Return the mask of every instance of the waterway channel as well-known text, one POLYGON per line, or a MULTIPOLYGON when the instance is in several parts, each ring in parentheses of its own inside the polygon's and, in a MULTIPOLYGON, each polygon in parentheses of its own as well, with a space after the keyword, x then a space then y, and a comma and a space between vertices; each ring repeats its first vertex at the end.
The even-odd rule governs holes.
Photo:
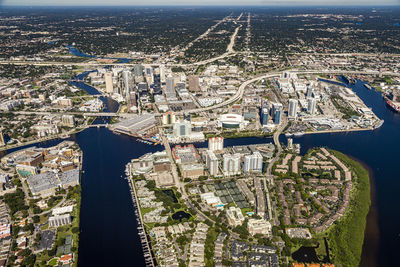
MULTIPOLYGON (((82 197, 79 254, 78 266, 145 266, 128 184, 124 177, 125 166, 128 161, 149 152, 153 152, 164 149, 161 145, 154 146, 138 142, 132 137, 114 134, 106 128, 90 128, 70 137, 78 143, 82 149, 84 154, 82 181, 82 197)), ((294 142, 301 144, 302 155, 309 149, 316 146, 326 146, 340 151, 359 160, 370 167, 370 171, 374 178, 371 185, 376 194, 371 211, 368 217, 361 266, 393 266, 397 261, 397 252, 400 245, 400 215, 398 211, 400 178, 397 154, 400 150, 400 115, 394 113, 386 107, 379 92, 367 90, 360 82, 352 87, 364 102, 385 122, 381 128, 371 131, 340 133, 309 134, 301 137, 294 137, 294 142)), ((240 145, 272 142, 271 138, 254 138, 225 139, 225 146, 240 145)), ((108 98, 101 98, 106 104, 106 110, 112 112, 119 108, 116 102, 108 98)), ((54 140, 34 145, 39 146, 52 146, 62 140, 54 140)), ((197 147, 204 147, 207 143, 196 143, 197 147)), ((282 135, 280 141, 286 144, 286 138, 282 135)), ((77 84, 83 90, 87 85, 77 84)))

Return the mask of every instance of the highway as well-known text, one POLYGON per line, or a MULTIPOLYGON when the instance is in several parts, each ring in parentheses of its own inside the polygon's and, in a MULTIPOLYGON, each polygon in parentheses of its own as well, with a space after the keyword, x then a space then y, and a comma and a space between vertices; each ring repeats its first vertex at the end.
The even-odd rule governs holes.
POLYGON ((229 45, 228 44, 226 52, 229 54, 229 53, 233 53, 235 52, 234 47, 235 42, 236 38, 237 35, 239 30, 242 26, 243 25, 241 25, 237 27, 231 37, 229 45))
POLYGON ((190 113, 195 113, 208 111, 223 107, 233 103, 239 100, 243 97, 244 91, 247 86, 252 83, 259 80, 264 79, 280 76, 281 72, 274 72, 268 74, 253 78, 253 79, 246 81, 240 85, 237 92, 229 99, 221 103, 212 106, 196 109, 188 110, 184 111, 190 113))
POLYGON ((221 103, 211 106, 202 108, 198 108, 190 110, 185 110, 186 113, 196 113, 208 111, 223 107, 234 103, 242 98, 244 93, 245 88, 250 84, 256 81, 263 79, 267 79, 275 77, 279 77, 283 72, 293 72, 299 75, 310 74, 340 74, 363 75, 379 75, 379 74, 387 76, 400 76, 400 73, 390 72, 368 71, 358 71, 336 70, 299 70, 291 69, 293 70, 280 71, 276 72, 272 72, 256 77, 246 81, 240 85, 237 92, 229 99, 221 103))
POLYGON ((117 113, 107 112, 75 112, 55 111, 0 111, 0 113, 6 114, 9 113, 17 114, 22 115, 57 115, 55 114, 64 115, 81 115, 91 117, 113 117, 121 115, 117 113))
POLYGON ((213 25, 209 28, 205 32, 189 43, 182 49, 182 51, 186 51, 188 49, 196 42, 202 39, 207 36, 211 32, 218 26, 223 22, 227 21, 232 14, 229 15, 225 17, 221 20, 217 21, 217 23, 213 25))

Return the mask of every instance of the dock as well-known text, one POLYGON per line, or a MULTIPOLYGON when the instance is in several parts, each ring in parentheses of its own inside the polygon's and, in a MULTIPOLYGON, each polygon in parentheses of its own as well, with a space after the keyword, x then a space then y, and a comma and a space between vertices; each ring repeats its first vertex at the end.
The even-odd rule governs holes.
POLYGON ((131 173, 131 166, 129 163, 126 168, 126 178, 128 182, 132 199, 132 202, 134 207, 134 211, 137 223, 137 228, 138 232, 142 245, 143 252, 145 260, 145 263, 147 267, 153 267, 157 266, 155 257, 154 257, 151 249, 149 237, 146 232, 142 219, 142 215, 139 206, 139 204, 136 192, 131 173))

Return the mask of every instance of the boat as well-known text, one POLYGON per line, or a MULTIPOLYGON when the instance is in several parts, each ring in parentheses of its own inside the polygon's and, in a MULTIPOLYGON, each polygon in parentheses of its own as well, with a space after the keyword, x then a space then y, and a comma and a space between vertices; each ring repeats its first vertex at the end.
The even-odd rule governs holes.
POLYGON ((363 86, 370 90, 372 90, 372 86, 367 83, 362 84, 365 85, 363 86))
POLYGON ((390 108, 396 112, 399 112, 400 114, 400 103, 391 101, 392 100, 387 99, 386 103, 390 108))
POLYGON ((290 137, 294 134, 290 133, 285 133, 286 138, 287 137, 290 137))
POLYGON ((381 120, 374 125, 374 129, 378 129, 379 128, 383 125, 384 121, 385 120, 381 120))
POLYGON ((304 133, 302 132, 297 132, 293 134, 295 138, 296 137, 300 137, 304 135, 304 133))

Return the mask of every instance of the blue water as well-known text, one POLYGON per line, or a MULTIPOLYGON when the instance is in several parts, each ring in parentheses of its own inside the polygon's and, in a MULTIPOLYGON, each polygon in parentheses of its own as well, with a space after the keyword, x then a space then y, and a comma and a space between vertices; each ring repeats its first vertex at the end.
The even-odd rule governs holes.
MULTIPOLYGON (((163 146, 150 146, 136 141, 132 137, 114 134, 106 128, 91 128, 71 137, 80 145, 84 153, 82 188, 81 230, 79 256, 79 266, 145 266, 140 243, 136 228, 136 222, 130 197, 128 183, 120 176, 124 174, 124 166, 130 159, 138 157, 145 153, 163 149, 163 146)), ((314 146, 325 146, 338 150, 368 165, 373 176, 372 186, 376 193, 373 216, 368 217, 366 234, 363 252, 362 266, 393 266, 397 261, 398 247, 400 247, 400 215, 398 211, 400 180, 397 166, 398 162, 397 154, 400 149, 400 115, 394 113, 387 108, 379 92, 367 90, 361 81, 354 85, 349 85, 378 116, 386 121, 378 130, 357 132, 313 134, 293 138, 295 143, 301 143, 301 154, 314 146)), ((263 138, 254 137, 250 138, 229 139, 225 140, 225 146, 252 144, 271 142, 271 138, 263 138)), ((61 140, 52 140, 38 145, 43 146, 55 145, 61 140)), ((207 143, 196 143, 196 147, 205 147, 207 143)), ((286 137, 282 135, 279 140, 286 144, 286 137)), ((115 109, 114 104, 110 111, 115 109)))
POLYGON ((342 86, 346 85, 345 84, 340 82, 328 80, 329 79, 318 78, 318 81, 320 81, 331 84, 342 86))
POLYGON ((362 266, 392 266, 397 260, 398 248, 400 245, 400 215, 398 211, 398 205, 400 202, 400 194, 397 193, 400 186, 400 179, 397 154, 400 149, 400 114, 397 114, 388 109, 379 92, 367 90, 360 81, 355 85, 348 85, 360 96, 367 106, 371 107, 376 115, 386 121, 381 128, 373 131, 354 132, 344 133, 306 135, 299 138, 294 138, 294 142, 302 144, 302 153, 315 146, 326 146, 340 151, 346 154, 358 159, 370 167, 374 179, 372 185, 376 192, 376 196, 375 205, 377 214, 377 218, 368 218, 368 224, 372 225, 376 222, 378 225, 378 229, 368 229, 372 232, 367 232, 364 246, 362 266), (377 257, 374 257, 375 252, 377 257))
MULTIPOLYGON (((77 80, 83 80, 88 74, 92 72, 96 72, 98 70, 91 70, 93 71, 89 71, 81 72, 83 73, 77 75, 73 80, 69 81, 69 84, 81 89, 85 90, 89 95, 100 95, 101 93, 95 88, 83 82, 77 80)), ((101 112, 117 112, 119 108, 119 103, 111 98, 110 97, 100 96, 99 98, 104 104, 104 108, 101 112)), ((93 123, 94 124, 101 124, 108 123, 110 119, 109 117, 97 117, 93 123)))
MULTIPOLYGON (((78 261, 78 266, 133 266, 146 266, 137 229, 137 225, 128 184, 124 177, 125 166, 131 159, 139 157, 146 153, 164 150, 163 146, 148 145, 138 141, 134 138, 123 135, 117 135, 106 128, 90 128, 72 136, 67 140, 72 140, 78 143, 83 152, 84 157, 83 164, 83 171, 81 179, 82 195, 80 230, 80 239, 78 261)), ((42 147, 50 147, 59 144, 64 139, 57 139, 8 150, 0 153, 0 158, 7 153, 33 146, 42 147)), ((106 105, 105 112, 116 112, 118 108, 118 103, 110 98, 99 97, 106 105)), ((96 89, 82 82, 74 84, 80 88, 86 90, 90 94, 96 89)), ((94 123, 109 123, 109 117, 101 117, 96 119, 94 123)))
MULTIPOLYGON (((292 137, 295 143, 301 144, 301 154, 305 154, 312 147, 325 146, 342 152, 360 161, 369 168, 372 179, 371 183, 372 190, 375 194, 371 212, 368 217, 361 266, 396 266, 398 251, 400 244, 400 215, 398 206, 400 202, 400 194, 398 193, 400 186, 399 162, 397 154, 400 150, 400 115, 391 111, 386 105, 380 92, 364 88, 364 82, 358 81, 355 85, 347 84, 348 87, 352 88, 368 107, 371 107, 376 115, 385 121, 381 128, 371 131, 365 131, 342 133, 332 133, 310 134, 299 137, 292 137)), ((225 139, 223 144, 226 146, 272 142, 271 138, 251 137, 253 138, 225 139)), ((288 139, 282 134, 279 142, 286 144, 288 139)), ((207 143, 196 143, 196 147, 205 147, 207 143)))
POLYGON ((75 56, 82 57, 90 58, 103 59, 109 59, 118 60, 118 63, 128 63, 132 61, 132 59, 126 58, 107 57, 100 57, 92 55, 87 54, 82 52, 78 49, 71 45, 66 45, 65 47, 69 49, 70 53, 75 56))
POLYGON ((128 184, 121 176, 125 176, 124 172, 125 166, 132 158, 136 158, 148 152, 163 150, 162 146, 147 145, 136 141, 131 137, 114 134, 106 128, 90 128, 76 135, 75 139, 82 149, 84 154, 82 185, 81 228, 78 266, 145 266, 143 254, 137 230, 137 225, 128 184))
MULTIPOLYGON (((367 220, 367 227, 363 251, 361 266, 397 266, 398 257, 398 249, 400 246, 400 217, 398 205, 400 202, 400 194, 398 193, 400 186, 400 177, 398 165, 398 158, 397 154, 400 150, 400 115, 391 111, 386 105, 382 98, 381 93, 373 90, 368 90, 363 86, 364 82, 359 81, 354 85, 348 84, 367 105, 372 108, 374 112, 380 119, 384 119, 385 122, 382 127, 373 131, 366 131, 342 133, 333 133, 313 134, 305 135, 301 137, 293 137, 295 143, 301 143, 301 154, 305 154, 309 149, 319 146, 325 146, 342 152, 358 160, 367 165, 373 178, 371 186, 375 194, 373 206, 367 220)), ((225 140, 225 144, 230 145, 237 142, 241 144, 242 140, 233 139, 231 140, 225 140)), ((260 138, 247 138, 248 143, 260 143, 260 138)), ((283 143, 287 143, 287 138, 282 134, 279 140, 283 143)), ((264 142, 270 142, 270 138, 266 138, 264 142)))

